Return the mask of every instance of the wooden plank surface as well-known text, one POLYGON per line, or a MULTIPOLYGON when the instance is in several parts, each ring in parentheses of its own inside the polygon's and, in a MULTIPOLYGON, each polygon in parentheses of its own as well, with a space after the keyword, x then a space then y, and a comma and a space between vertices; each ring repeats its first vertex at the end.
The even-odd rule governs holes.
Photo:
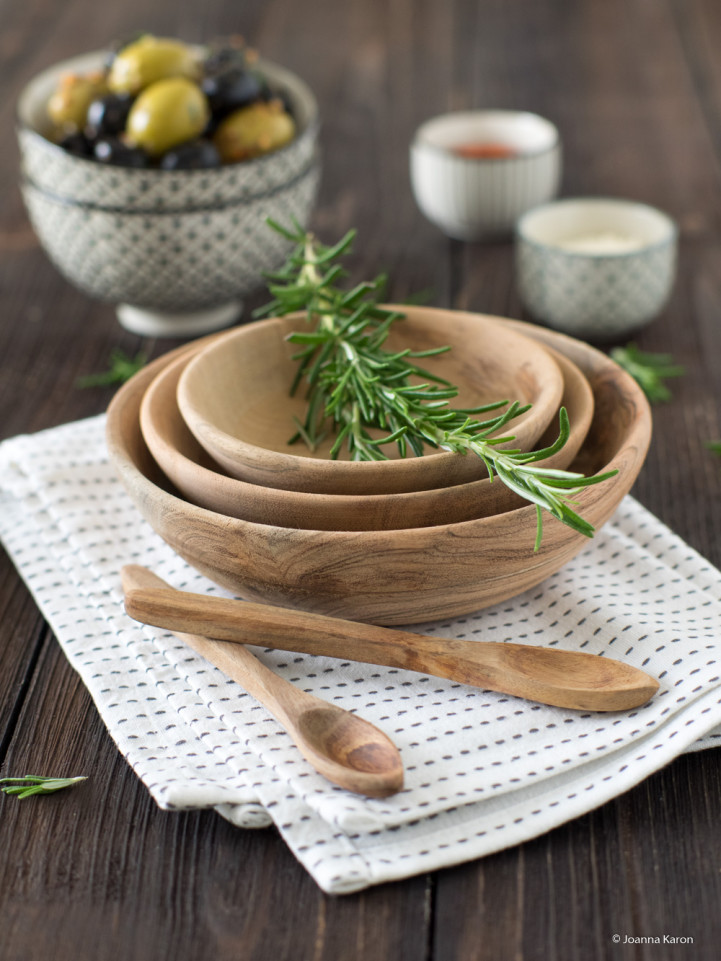
MULTIPOLYGON (((112 347, 158 355, 176 342, 144 342, 118 327, 111 307, 91 301, 66 283, 47 262, 27 222, 17 185, 17 153, 11 137, 15 97, 25 81, 45 65, 142 28, 191 40, 241 32, 268 57, 301 73, 318 93, 323 116, 324 179, 313 226, 328 241, 355 225, 360 239, 349 265, 356 280, 387 269, 394 299, 430 288, 432 303, 523 317, 514 287, 511 244, 461 244, 448 241, 420 216, 413 202, 407 172, 407 146, 416 124, 439 111, 473 105, 535 109, 560 124, 565 148, 564 194, 623 195, 662 206, 683 228, 679 278, 668 310, 636 339, 643 348, 673 352, 690 373, 674 385, 674 401, 655 410, 654 443, 634 493, 714 564, 721 565, 721 463, 706 450, 705 441, 721 438, 721 80, 721 9, 715 0, 451 0, 351 0, 173 3, 98 5, 90 0, 5 4, 0 46, 1 120, 8 137, 0 159, 0 403, 2 436, 37 430, 103 411, 113 391, 76 389, 78 375, 103 368, 112 347)), ((323 896, 273 831, 240 831, 211 813, 171 814, 159 811, 117 751, 6 555, 0 564, 0 774, 53 771, 93 775, 80 789, 47 799, 0 798, 0 961, 41 958, 146 961, 198 959, 433 961, 561 959, 716 959, 721 938, 721 767, 718 750, 682 758, 626 795, 542 838, 476 862, 337 899, 323 896), (693 936, 693 947, 613 943, 619 936, 693 936)))

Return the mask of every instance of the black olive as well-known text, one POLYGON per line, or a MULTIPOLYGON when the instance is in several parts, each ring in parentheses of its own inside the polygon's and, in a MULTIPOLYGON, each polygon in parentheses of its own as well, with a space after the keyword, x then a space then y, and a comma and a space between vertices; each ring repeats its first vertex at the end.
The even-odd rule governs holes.
POLYGON ((74 156, 83 157, 90 157, 92 154, 92 146, 88 140, 82 132, 77 131, 67 135, 59 142, 59 146, 74 156))
POLYGON ((201 88, 207 97, 213 117, 218 119, 241 107, 245 106, 259 99, 263 92, 263 84, 256 74, 236 67, 217 74, 205 77, 201 83, 201 88))
POLYGON ((217 167, 221 165, 221 159, 216 147, 209 141, 201 139, 178 146, 165 154, 161 160, 160 165, 162 169, 171 170, 179 170, 184 169, 193 170, 217 167))
POLYGON ((88 109, 86 125, 86 133, 88 137, 93 138, 113 136, 119 134, 124 130, 133 100, 132 95, 124 94, 110 94, 95 100, 91 103, 88 109))
POLYGON ((94 149, 94 156, 97 161, 106 164, 127 167, 143 168, 150 166, 150 160, 147 154, 139 148, 130 146, 117 137, 108 137, 96 142, 94 149))
POLYGON ((217 75, 231 69, 244 69, 246 65, 246 50, 243 44, 236 46, 213 46, 203 64, 203 76, 217 75))

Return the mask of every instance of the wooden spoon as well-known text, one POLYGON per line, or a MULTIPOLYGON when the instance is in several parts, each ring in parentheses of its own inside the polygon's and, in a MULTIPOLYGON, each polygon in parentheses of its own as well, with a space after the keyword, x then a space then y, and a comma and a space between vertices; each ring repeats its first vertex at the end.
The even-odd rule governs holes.
POLYGON ((629 664, 587 653, 509 643, 467 641, 426 637, 408 632, 268 605, 165 589, 146 589, 138 567, 123 568, 126 610, 132 618, 169 630, 194 631, 223 640, 303 653, 315 654, 417 671, 555 706, 593 711, 616 711, 639 707, 658 691, 658 681, 629 664))
MULTIPOLYGON (((362 718, 299 689, 270 670, 242 645, 232 645, 180 629, 169 628, 189 646, 239 684, 270 711, 287 731, 303 755, 316 770, 334 783, 350 791, 372 797, 386 797, 399 791, 403 785, 403 766, 398 749, 383 732, 362 718)), ((170 599, 190 596, 176 591, 155 574, 137 564, 122 568, 122 583, 126 598, 160 595, 170 599)), ((190 621, 183 624, 190 629, 190 621)))

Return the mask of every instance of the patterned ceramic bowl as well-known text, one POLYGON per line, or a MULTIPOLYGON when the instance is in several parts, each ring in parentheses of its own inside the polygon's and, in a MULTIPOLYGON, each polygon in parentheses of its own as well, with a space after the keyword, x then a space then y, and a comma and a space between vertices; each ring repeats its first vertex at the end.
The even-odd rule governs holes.
POLYGON ((542 206, 526 214, 518 223, 516 241, 516 273, 520 296, 532 315, 552 327, 577 337, 597 341, 609 341, 626 336, 651 321, 664 307, 670 295, 675 275, 677 247, 677 227, 668 215, 647 205, 625 200, 597 198, 593 199, 565 199, 542 206))
POLYGON ((511 234, 517 218, 530 208, 554 198, 557 193, 561 174, 561 143, 557 128, 546 119, 528 112, 491 110, 449 113, 429 120, 418 129, 410 149, 411 182, 417 203, 426 217, 454 239, 471 240, 511 234))
POLYGON ((21 156, 22 191, 32 223, 48 255, 65 277, 90 295, 117 304, 120 323, 137 333, 172 336, 196 334, 230 324, 239 315, 241 298, 262 283, 261 273, 279 268, 288 250, 288 243, 265 225, 266 216, 286 223, 294 216, 303 226, 308 222, 319 182, 317 102, 306 84, 287 70, 263 60, 258 65, 274 89, 284 92, 291 102, 299 133, 285 148, 254 160, 210 170, 172 171, 111 166, 71 155, 49 139, 45 105, 60 76, 72 72, 85 73, 101 65, 107 54, 97 52, 57 64, 32 80, 18 100, 18 134, 21 156))

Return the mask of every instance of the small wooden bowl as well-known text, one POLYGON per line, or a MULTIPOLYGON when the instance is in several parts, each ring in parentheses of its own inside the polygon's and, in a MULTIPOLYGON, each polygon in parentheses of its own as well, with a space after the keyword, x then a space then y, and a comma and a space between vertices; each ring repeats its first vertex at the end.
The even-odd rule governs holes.
MULTIPOLYGON (((425 456, 399 458, 392 444, 383 449, 390 460, 362 462, 329 459, 332 434, 312 452, 302 442, 290 448, 288 441, 295 429, 293 417, 303 420, 306 404, 302 389, 295 397, 288 396, 297 365, 292 356, 297 347, 286 340, 288 334, 306 325, 305 313, 235 328, 198 353, 183 371, 178 384, 178 404, 185 421, 197 440, 228 474, 252 483, 295 491, 341 494, 378 494, 428 490, 476 480, 488 475, 481 460, 430 449, 425 456)), ((449 344, 455 349, 438 357, 422 360, 422 365, 445 378, 461 390, 452 406, 466 408, 505 399, 533 405, 501 432, 516 435, 512 445, 529 451, 556 414, 563 389, 562 374, 551 357, 535 342, 486 317, 459 312, 426 308, 404 308, 405 319, 394 324, 387 342, 388 349, 424 350, 449 344)))
MULTIPOLYGON (((533 505, 461 523, 397 531, 312 531, 263 525, 232 518, 192 505, 167 490, 167 481, 148 451, 140 430, 139 411, 143 395, 160 369, 170 360, 167 355, 137 374, 117 392, 108 410, 107 437, 109 456, 135 505, 154 530, 186 561, 210 579, 245 598, 347 618, 393 625, 408 624, 461 615, 502 601, 540 583, 590 543, 588 539, 552 518, 546 516, 542 546, 534 553, 536 518, 533 505)), ((575 500, 582 515, 598 528, 608 520, 632 485, 644 461, 651 435, 651 416, 648 403, 635 381, 603 353, 577 341, 517 321, 510 327, 551 344, 577 363, 590 381, 595 397, 595 416, 580 455, 592 471, 618 470, 616 477, 577 493, 575 500)))
MULTIPOLYGON (((177 384, 185 368, 198 350, 180 355, 161 369, 146 391, 140 409, 140 426, 148 448, 159 465, 181 494, 192 503, 229 516, 255 522, 285 527, 322 530, 378 530, 411 528, 458 522, 517 508, 524 502, 499 481, 491 482, 488 478, 445 488, 396 494, 337 495, 288 491, 249 483, 226 475, 200 445, 185 424, 176 401, 177 384)), ((548 467, 566 468, 578 452, 591 423, 594 404, 591 388, 580 369, 561 354, 547 348, 560 368, 565 383, 561 403, 568 410, 572 434, 560 452, 542 462, 548 467)), ((554 418, 537 446, 542 448, 554 442, 559 426, 554 418)))

